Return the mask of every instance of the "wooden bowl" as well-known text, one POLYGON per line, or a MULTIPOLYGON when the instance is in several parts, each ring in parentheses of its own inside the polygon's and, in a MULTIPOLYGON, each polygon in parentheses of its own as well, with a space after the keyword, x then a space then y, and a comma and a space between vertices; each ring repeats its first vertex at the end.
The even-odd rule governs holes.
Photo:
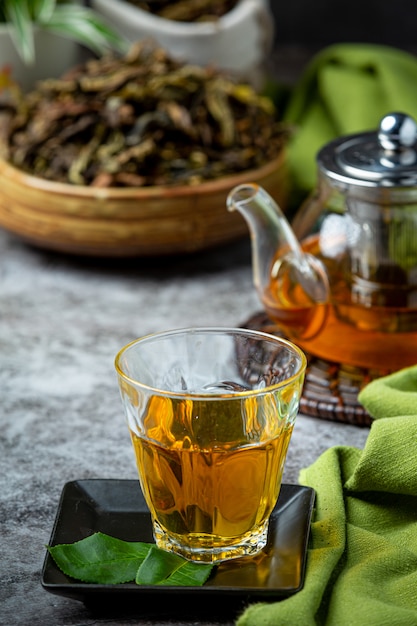
POLYGON ((206 182, 196 186, 133 188, 100 188, 57 183, 26 174, 8 163, 0 160, 0 226, 22 238, 27 242, 40 247, 73 254, 106 257, 150 256, 194 252, 230 242, 248 234, 246 223, 238 212, 229 212, 226 207, 226 196, 234 186, 244 182, 255 182, 264 187, 284 208, 287 191, 284 152, 277 159, 258 169, 206 182))

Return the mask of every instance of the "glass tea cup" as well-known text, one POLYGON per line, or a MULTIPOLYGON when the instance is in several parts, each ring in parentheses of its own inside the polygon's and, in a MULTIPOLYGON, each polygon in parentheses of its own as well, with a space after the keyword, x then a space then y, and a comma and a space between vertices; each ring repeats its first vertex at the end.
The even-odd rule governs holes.
POLYGON ((306 365, 305 354, 290 342, 262 332, 235 328, 190 328, 163 332, 139 338, 121 349, 116 357, 115 364, 121 396, 136 458, 140 484, 151 515, 155 541, 159 547, 195 561, 216 562, 258 553, 266 544, 269 518, 278 498, 287 451, 299 405, 306 365))

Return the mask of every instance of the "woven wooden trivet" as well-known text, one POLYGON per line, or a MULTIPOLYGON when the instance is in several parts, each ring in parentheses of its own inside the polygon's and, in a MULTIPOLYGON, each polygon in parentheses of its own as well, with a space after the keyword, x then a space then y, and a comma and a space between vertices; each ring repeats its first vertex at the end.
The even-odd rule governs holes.
MULTIPOLYGON (((332 421, 342 422, 362 426, 370 426, 372 420, 369 414, 358 401, 358 395, 361 389, 372 380, 387 374, 391 372, 371 370, 324 360, 307 353, 308 364, 303 392, 300 404, 300 412, 305 415, 332 421)), ((285 336, 282 332, 268 317, 265 312, 258 312, 246 321, 242 326, 250 329, 259 330, 279 336, 285 336)))

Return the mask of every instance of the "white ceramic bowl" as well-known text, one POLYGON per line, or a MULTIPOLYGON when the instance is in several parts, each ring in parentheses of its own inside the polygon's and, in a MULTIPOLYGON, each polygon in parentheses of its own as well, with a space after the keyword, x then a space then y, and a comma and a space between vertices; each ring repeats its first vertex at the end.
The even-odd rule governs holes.
POLYGON ((152 38, 179 60, 205 66, 211 64, 248 80, 257 87, 262 83, 265 62, 272 48, 274 29, 274 23, 268 0, 241 0, 231 11, 214 22, 188 23, 165 19, 145 11, 123 0, 91 0, 91 7, 109 21, 107 22, 131 43, 146 38, 152 38))

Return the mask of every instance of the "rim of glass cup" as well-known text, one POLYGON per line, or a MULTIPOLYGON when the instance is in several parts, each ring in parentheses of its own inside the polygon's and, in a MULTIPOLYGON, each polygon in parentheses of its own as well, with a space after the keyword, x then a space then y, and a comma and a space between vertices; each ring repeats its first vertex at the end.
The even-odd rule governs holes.
POLYGON ((258 396, 290 385, 303 374, 307 366, 307 358, 304 352, 297 345, 286 339, 261 331, 237 327, 205 326, 186 327, 155 332, 136 338, 121 348, 116 355, 114 363, 117 374, 124 380, 139 388, 149 391, 154 394, 179 398, 202 398, 206 399, 239 398, 251 396, 258 396), (212 393, 194 392, 187 390, 180 392, 151 386, 131 377, 124 372, 120 364, 123 355, 135 345, 159 338, 185 334, 191 331, 198 333, 237 333, 284 345, 300 358, 300 366, 296 373, 282 381, 261 388, 229 392, 223 390, 220 396, 212 393))

